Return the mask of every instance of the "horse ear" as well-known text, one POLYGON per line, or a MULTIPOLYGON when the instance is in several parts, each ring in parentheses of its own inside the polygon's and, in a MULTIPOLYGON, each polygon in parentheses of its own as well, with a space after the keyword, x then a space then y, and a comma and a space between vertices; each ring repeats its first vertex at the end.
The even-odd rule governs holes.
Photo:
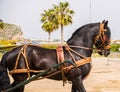
POLYGON ((107 29, 108 22, 107 20, 104 24, 104 28, 107 29))
POLYGON ((103 20, 102 23, 103 25, 105 22, 105 20, 103 20))
POLYGON ((103 24, 107 26, 108 25, 108 21, 107 21, 103 24))

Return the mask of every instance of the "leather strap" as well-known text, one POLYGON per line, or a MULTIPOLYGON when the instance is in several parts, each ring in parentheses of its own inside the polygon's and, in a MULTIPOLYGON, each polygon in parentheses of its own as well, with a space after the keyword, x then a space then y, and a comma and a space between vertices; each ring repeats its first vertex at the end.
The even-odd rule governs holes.
MULTIPOLYGON (((57 55, 58 63, 64 62, 65 61, 64 57, 63 46, 58 46, 56 50, 57 51, 57 55)), ((64 68, 67 66, 64 64, 60 67, 62 74, 63 86, 64 86, 67 79, 64 74, 64 68)))

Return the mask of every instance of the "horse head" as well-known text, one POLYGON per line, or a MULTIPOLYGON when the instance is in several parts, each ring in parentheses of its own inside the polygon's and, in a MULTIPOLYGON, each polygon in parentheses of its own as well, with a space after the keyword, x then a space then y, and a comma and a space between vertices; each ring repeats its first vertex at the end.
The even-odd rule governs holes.
POLYGON ((98 50, 98 53, 101 55, 108 56, 110 53, 110 39, 111 35, 110 30, 108 26, 108 21, 104 21, 101 23, 100 24, 99 32, 95 39, 95 45, 98 50))

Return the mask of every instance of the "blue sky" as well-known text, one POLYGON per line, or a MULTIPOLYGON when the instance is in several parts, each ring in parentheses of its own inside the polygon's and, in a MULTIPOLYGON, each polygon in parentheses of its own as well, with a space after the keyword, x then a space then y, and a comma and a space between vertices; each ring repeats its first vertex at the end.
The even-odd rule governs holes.
MULTIPOLYGON (((70 8, 71 10, 72 8, 75 12, 75 13, 73 17, 73 21, 72 25, 67 25, 69 26, 64 27, 64 36, 65 40, 69 39, 72 34, 77 28, 82 26, 91 22, 102 22, 104 19, 109 21, 109 26, 111 30, 112 36, 111 38, 114 39, 120 39, 120 34, 119 30, 120 22, 120 0, 91 0, 91 7, 90 4, 90 0, 0 0, 0 20, 1 18, 4 22, 12 24, 16 24, 16 25, 20 26, 24 34, 24 37, 27 38, 34 39, 47 40, 48 36, 48 34, 41 29, 42 23, 41 25, 40 18, 41 18, 40 15, 45 10, 52 8, 53 4, 59 5, 59 2, 63 2, 65 1, 69 2, 70 8)), ((60 39, 60 30, 56 30, 56 31, 52 33, 51 38, 54 39, 60 39)))

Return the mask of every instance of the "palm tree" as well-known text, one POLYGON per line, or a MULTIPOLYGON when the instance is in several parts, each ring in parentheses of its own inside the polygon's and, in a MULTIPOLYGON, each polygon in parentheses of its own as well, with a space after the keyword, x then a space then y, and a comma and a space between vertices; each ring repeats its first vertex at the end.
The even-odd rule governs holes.
POLYGON ((0 18, 0 29, 3 29, 4 27, 3 19, 2 21, 0 18))
POLYGON ((72 24, 72 16, 74 13, 74 11, 69 9, 69 3, 67 2, 61 2, 60 1, 59 6, 55 5, 53 5, 54 7, 54 9, 56 16, 57 21, 61 29, 61 42, 63 45, 64 40, 63 29, 63 27, 69 24, 72 24))
POLYGON ((42 16, 41 21, 43 23, 42 27, 44 30, 44 31, 48 32, 48 42, 50 42, 51 32, 52 32, 57 29, 58 29, 58 24, 55 18, 54 10, 52 9, 47 10, 49 11, 44 10, 44 13, 40 15, 42 16))

